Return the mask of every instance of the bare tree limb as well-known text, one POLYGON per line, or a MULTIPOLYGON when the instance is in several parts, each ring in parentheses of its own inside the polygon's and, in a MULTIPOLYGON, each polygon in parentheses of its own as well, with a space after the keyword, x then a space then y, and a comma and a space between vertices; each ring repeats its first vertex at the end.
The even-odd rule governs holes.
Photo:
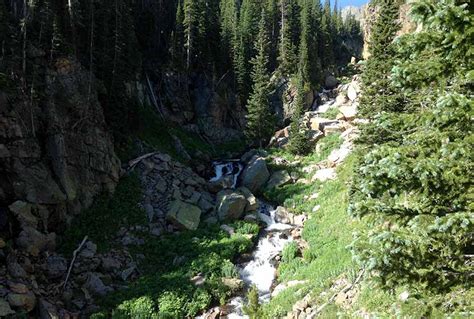
POLYGON ((88 238, 88 236, 86 235, 79 246, 73 253, 73 258, 71 261, 63 286, 63 290, 65 289, 70 276, 71 271, 77 257, 78 252, 79 253, 83 246, 86 242, 88 238))

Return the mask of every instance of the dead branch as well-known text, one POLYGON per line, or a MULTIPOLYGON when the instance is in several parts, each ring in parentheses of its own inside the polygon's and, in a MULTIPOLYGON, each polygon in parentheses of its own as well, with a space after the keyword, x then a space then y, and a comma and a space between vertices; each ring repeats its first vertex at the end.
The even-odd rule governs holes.
POLYGON ((86 235, 79 246, 73 253, 73 258, 71 261, 67 274, 66 278, 63 285, 63 291, 66 287, 67 283, 70 276, 71 271, 77 257, 78 252, 79 253, 83 246, 86 242, 88 238, 88 236, 86 235))

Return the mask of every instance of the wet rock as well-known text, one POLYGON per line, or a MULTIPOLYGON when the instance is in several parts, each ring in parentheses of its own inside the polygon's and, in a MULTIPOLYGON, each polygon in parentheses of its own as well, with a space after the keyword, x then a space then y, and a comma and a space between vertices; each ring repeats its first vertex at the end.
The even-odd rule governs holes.
POLYGON ((57 256, 53 255, 48 257, 46 261, 47 267, 47 273, 50 278, 55 279, 60 278, 65 275, 65 274, 67 270, 67 263, 66 259, 60 256, 57 256))
POLYGON ((5 300, 2 298, 0 298, 0 317, 6 317, 6 316, 15 314, 15 311, 12 310, 9 303, 5 300))
POLYGON ((293 218, 293 214, 291 213, 285 208, 281 206, 278 206, 275 211, 275 221, 279 223, 288 224, 292 223, 293 218))
POLYGON ((265 159, 261 157, 254 156, 244 170, 242 174, 242 185, 248 188, 251 192, 255 193, 259 191, 265 184, 268 180, 270 176, 266 163, 265 159))
POLYGON ((245 187, 241 187, 237 189, 237 190, 244 195, 247 201, 247 204, 245 208, 245 212, 253 212, 257 210, 258 210, 259 204, 257 199, 251 192, 248 188, 245 187))
POLYGON ((332 75, 328 75, 325 79, 325 88, 329 90, 336 88, 339 83, 339 81, 332 75))
POLYGON ((7 296, 7 300, 11 307, 20 309, 25 311, 28 312, 32 311, 35 307, 36 303, 36 299, 35 295, 31 292, 25 293, 27 294, 9 293, 7 296))
POLYGON ((276 172, 272 174, 266 186, 267 189, 271 189, 283 186, 288 184, 292 182, 292 179, 289 174, 286 170, 282 170, 276 172))
POLYGON ((169 210, 166 217, 171 222, 176 226, 181 228, 185 228, 191 230, 196 230, 198 227, 200 222, 201 210, 200 208, 196 206, 179 200, 175 200, 175 201, 171 203, 169 210))
POLYGON ((56 306, 55 306, 44 299, 40 299, 39 302, 39 319, 59 319, 60 317, 58 312, 56 306))
POLYGON ((218 216, 220 220, 231 220, 240 219, 244 212, 247 205, 247 201, 245 197, 242 193, 234 191, 229 190, 225 190, 217 193, 217 210, 218 216))
POLYGON ((98 275, 93 273, 89 273, 87 277, 87 279, 83 287, 88 291, 93 294, 96 295, 103 296, 112 291, 114 290, 112 288, 105 285, 98 275))

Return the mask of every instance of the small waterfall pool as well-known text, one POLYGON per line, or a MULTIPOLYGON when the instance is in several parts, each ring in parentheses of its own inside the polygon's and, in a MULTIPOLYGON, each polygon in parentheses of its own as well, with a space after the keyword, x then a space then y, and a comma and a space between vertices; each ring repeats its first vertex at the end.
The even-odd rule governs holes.
MULTIPOLYGON (((267 226, 264 230, 260 232, 260 237, 257 244, 254 249, 250 261, 237 265, 240 277, 245 284, 245 288, 241 295, 236 296, 229 301, 227 305, 227 318, 232 319, 244 319, 249 318, 243 312, 243 306, 247 303, 246 299, 247 289, 254 285, 258 288, 260 302, 265 303, 269 301, 271 297, 272 287, 276 278, 276 269, 277 263, 276 258, 282 251, 286 244, 293 240, 289 231, 294 227, 287 224, 277 223, 275 220, 275 209, 263 201, 259 201, 258 217, 267 226)), ((226 176, 233 175, 234 179, 234 188, 237 186, 238 178, 244 167, 240 162, 234 161, 227 162, 214 162, 215 176, 210 181, 216 181, 226 176)), ((197 318, 202 319, 206 319, 206 314, 197 318)))

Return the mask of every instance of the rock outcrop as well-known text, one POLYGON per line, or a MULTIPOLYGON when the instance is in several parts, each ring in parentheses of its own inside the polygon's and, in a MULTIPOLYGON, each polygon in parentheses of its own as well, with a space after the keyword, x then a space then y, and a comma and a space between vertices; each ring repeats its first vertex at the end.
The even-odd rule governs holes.
POLYGON ((114 152, 112 137, 106 126, 102 109, 97 99, 97 94, 94 89, 88 90, 89 75, 76 61, 64 58, 56 61, 54 69, 50 69, 45 75, 46 89, 46 96, 37 103, 10 98, 5 92, 0 92, 0 102, 0 197, 0 207, 10 206, 14 215, 19 219, 22 226, 36 227, 34 219, 41 221, 41 231, 53 231, 65 224, 71 217, 90 205, 96 195, 104 191, 112 191, 119 179, 120 163, 114 152), (49 223, 50 219, 56 222, 49 223))

